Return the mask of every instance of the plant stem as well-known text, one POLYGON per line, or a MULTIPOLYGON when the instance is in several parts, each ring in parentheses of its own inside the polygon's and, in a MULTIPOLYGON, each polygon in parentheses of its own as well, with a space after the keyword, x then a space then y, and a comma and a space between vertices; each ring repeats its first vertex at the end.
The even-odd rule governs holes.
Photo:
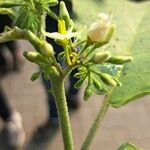
POLYGON ((104 117, 105 116, 110 104, 109 98, 110 97, 106 96, 103 101, 102 105, 101 105, 98 113, 92 125, 92 126, 89 131, 83 144, 81 148, 81 150, 88 150, 91 143, 95 135, 97 130, 102 123, 102 121, 104 117))
POLYGON ((85 40, 81 40, 83 41, 79 41, 78 43, 73 44, 73 47, 76 47, 80 45, 85 42, 87 41, 85 40))
POLYGON ((61 79, 63 78, 57 77, 59 78, 55 77, 52 80, 52 89, 56 102, 57 110, 58 112, 60 125, 62 133, 64 145, 64 150, 74 150, 74 148, 72 136, 70 121, 69 117, 67 104, 65 95, 64 80, 61 79))
POLYGON ((51 10, 50 9, 46 9, 48 15, 54 19, 54 20, 58 21, 59 17, 51 10))
POLYGON ((45 31, 45 22, 46 14, 44 13, 42 14, 41 14, 37 17, 39 17, 39 23, 38 36, 39 38, 44 40, 45 38, 44 33, 43 35, 43 31, 45 31))
POLYGON ((69 51, 67 47, 65 45, 64 48, 66 55, 66 60, 69 66, 70 64, 71 66, 71 63, 69 51))
POLYGON ((92 52, 95 50, 95 44, 86 54, 83 58, 84 61, 91 53, 92 52))
POLYGON ((90 46, 87 42, 84 47, 80 52, 79 50, 78 56, 80 57, 83 53, 89 46, 90 46))

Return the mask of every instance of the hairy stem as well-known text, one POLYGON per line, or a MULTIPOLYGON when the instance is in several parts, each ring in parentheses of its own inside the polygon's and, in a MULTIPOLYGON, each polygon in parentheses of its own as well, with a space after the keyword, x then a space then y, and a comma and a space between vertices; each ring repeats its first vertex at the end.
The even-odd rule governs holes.
POLYGON ((41 14, 38 16, 40 21, 39 23, 39 27, 38 36, 39 38, 44 40, 45 38, 44 33, 43 35, 43 31, 45 31, 45 22, 46 14, 44 13, 42 14, 41 14))
POLYGON ((74 148, 72 136, 70 121, 69 117, 67 104, 65 94, 64 84, 64 80, 62 80, 62 79, 58 77, 59 78, 54 77, 56 78, 52 79, 52 90, 56 101, 57 109, 59 117, 60 126, 61 128, 62 134, 64 145, 64 150, 74 150, 74 148))
POLYGON ((92 126, 89 131, 83 144, 81 148, 81 150, 88 150, 90 145, 91 144, 94 137, 98 128, 102 125, 102 120, 104 119, 104 115, 105 116, 110 104, 109 99, 109 97, 105 97, 105 99, 103 101, 102 105, 101 105, 98 113, 92 125, 92 126))

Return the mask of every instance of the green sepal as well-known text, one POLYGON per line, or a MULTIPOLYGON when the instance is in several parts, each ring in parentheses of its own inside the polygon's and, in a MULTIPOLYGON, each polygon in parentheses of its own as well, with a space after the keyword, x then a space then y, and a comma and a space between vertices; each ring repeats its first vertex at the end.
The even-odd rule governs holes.
POLYGON ((41 73, 41 71, 34 73, 33 74, 31 77, 31 81, 35 81, 36 80, 40 77, 41 73))

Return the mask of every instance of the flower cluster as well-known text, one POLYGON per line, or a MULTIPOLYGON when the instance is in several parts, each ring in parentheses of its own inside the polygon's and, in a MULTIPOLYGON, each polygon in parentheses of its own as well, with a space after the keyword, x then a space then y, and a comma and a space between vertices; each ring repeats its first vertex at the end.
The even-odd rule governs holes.
MULTIPOLYGON (((115 25, 112 24, 112 14, 110 11, 108 14, 104 13, 99 13, 96 21, 90 25, 89 30, 88 28, 86 39, 78 39, 78 35, 83 33, 74 29, 74 23, 72 19, 71 19, 64 2, 61 0, 59 7, 59 16, 57 16, 58 27, 58 31, 51 33, 44 31, 42 31, 44 35, 55 40, 56 43, 62 46, 63 51, 58 55, 58 59, 65 62, 66 71, 69 68, 78 68, 78 72, 74 76, 80 80, 75 84, 75 88, 79 88, 83 83, 86 79, 88 82, 85 91, 84 95, 84 99, 87 100, 91 96, 93 92, 102 94, 106 94, 109 90, 109 86, 121 86, 121 84, 118 80, 119 69, 115 70, 115 68, 122 68, 121 66, 125 63, 132 61, 132 57, 128 56, 113 56, 109 51, 105 51, 97 48, 99 48, 106 44, 110 41, 115 30, 115 25)), ((25 52, 24 55, 27 59, 38 64, 43 70, 38 73, 34 74, 32 79, 36 78, 43 72, 46 78, 50 80, 50 75, 47 74, 52 74, 51 67, 47 67, 47 64, 52 65, 53 63, 51 58, 54 53, 54 51, 51 45, 46 43, 40 42, 41 51, 37 52, 25 52)))

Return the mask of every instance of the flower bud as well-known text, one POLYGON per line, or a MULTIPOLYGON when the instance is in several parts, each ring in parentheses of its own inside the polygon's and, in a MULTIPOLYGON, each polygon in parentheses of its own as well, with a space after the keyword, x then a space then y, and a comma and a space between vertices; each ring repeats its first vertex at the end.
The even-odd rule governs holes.
POLYGON ((97 79, 93 78, 93 84, 94 86, 97 90, 101 90, 102 89, 102 85, 101 84, 97 79))
POLYGON ((60 18, 64 20, 66 24, 67 30, 70 25, 70 21, 71 21, 69 13, 66 7, 65 2, 61 1, 60 3, 60 7, 59 11, 60 9, 59 14, 60 18))
POLYGON ((110 57, 107 61, 107 62, 115 64, 123 64, 129 62, 133 60, 133 57, 129 56, 112 56, 114 57, 110 57))
POLYGON ((112 76, 106 73, 102 73, 101 74, 100 73, 101 79, 105 84, 110 85, 115 87, 116 85, 117 87, 117 84, 115 80, 114 80, 112 76))
POLYGON ((41 53, 49 57, 54 54, 53 48, 51 44, 50 44, 45 41, 41 41, 40 43, 41 53))
POLYGON ((104 13, 99 13, 98 18, 94 23, 92 23, 88 31, 87 35, 90 41, 93 42, 102 42, 105 38, 107 34, 111 24, 111 14, 108 15, 104 13))
POLYGON ((85 90, 84 95, 84 100, 87 101, 88 101, 93 92, 93 86, 92 85, 88 85, 85 90))
POLYGON ((93 58, 92 59, 93 62, 97 64, 103 63, 109 59, 110 55, 111 54, 107 51, 102 51, 104 52, 96 52, 93 58))
POLYGON ((36 80, 40 77, 41 73, 41 71, 34 73, 33 74, 31 77, 31 81, 35 81, 36 80))
POLYGON ((37 62, 42 62, 44 58, 43 58, 41 54, 35 51, 28 51, 30 52, 25 51, 23 54, 27 60, 31 61, 29 62, 39 63, 37 62))

